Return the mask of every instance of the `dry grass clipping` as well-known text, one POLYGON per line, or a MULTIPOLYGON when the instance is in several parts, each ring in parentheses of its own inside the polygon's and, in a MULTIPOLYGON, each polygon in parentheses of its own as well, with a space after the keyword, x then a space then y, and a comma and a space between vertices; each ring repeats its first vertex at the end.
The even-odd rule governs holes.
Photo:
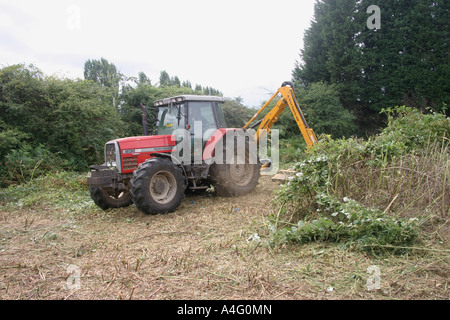
POLYGON ((420 250, 408 256, 383 258, 379 260, 363 254, 342 249, 335 245, 323 243, 273 248, 265 244, 268 235, 265 224, 267 217, 273 213, 270 203, 274 193, 280 187, 268 177, 262 177, 255 193, 239 198, 220 198, 209 195, 188 196, 176 212, 164 215, 145 216, 134 207, 105 211, 94 208, 84 212, 68 213, 62 209, 44 205, 16 210, 0 210, 0 298, 5 299, 201 299, 387 299, 449 299, 449 252, 445 243, 434 247, 435 251, 420 250), (370 276, 366 269, 372 265, 378 266, 380 271, 380 289, 368 290, 367 283, 370 276), (69 266, 78 268, 78 287, 74 288, 69 266))

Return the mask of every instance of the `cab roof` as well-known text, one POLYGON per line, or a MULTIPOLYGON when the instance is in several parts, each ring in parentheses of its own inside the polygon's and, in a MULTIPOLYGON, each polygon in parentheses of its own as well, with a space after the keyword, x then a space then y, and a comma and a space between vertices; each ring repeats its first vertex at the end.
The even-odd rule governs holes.
POLYGON ((159 106, 168 105, 171 103, 177 103, 185 101, 200 101, 221 102, 225 102, 225 98, 216 96, 194 95, 179 95, 181 96, 177 96, 158 100, 154 102, 154 106, 159 106))

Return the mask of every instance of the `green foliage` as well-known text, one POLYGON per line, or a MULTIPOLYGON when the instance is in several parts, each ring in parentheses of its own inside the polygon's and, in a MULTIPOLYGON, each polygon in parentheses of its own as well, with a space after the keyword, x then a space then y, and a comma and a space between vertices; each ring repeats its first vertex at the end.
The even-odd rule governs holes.
POLYGON ((439 142, 444 137, 450 138, 450 118, 446 117, 444 113, 436 112, 429 108, 427 108, 428 113, 424 114, 416 109, 410 107, 402 106, 400 107, 383 109, 382 112, 388 114, 388 125, 383 131, 381 137, 384 141, 402 141, 406 150, 406 151, 424 147, 427 144, 431 142, 439 142))
POLYGON ((351 199, 345 198, 341 201, 334 196, 324 193, 320 193, 315 196, 317 206, 316 219, 306 220, 299 220, 297 225, 282 228, 278 230, 272 224, 270 228, 274 243, 286 242, 288 241, 300 243, 319 241, 337 242, 367 250, 373 253, 381 253, 385 251, 387 247, 394 249, 393 252, 401 253, 405 251, 405 247, 412 245, 417 242, 419 237, 418 230, 418 219, 400 219, 384 214, 381 210, 370 209, 351 199))
POLYGON ((46 76, 36 66, 14 65, 0 69, 0 186, 27 181, 51 170, 60 169, 82 171, 87 169, 89 165, 103 163, 103 146, 107 141, 127 136, 142 135, 142 119, 141 102, 147 109, 147 119, 150 132, 154 127, 157 110, 153 108, 153 101, 182 94, 221 94, 217 89, 199 86, 199 91, 192 91, 190 82, 186 80, 182 86, 178 77, 169 78, 169 84, 157 87, 153 86, 145 73, 140 72, 137 78, 127 78, 119 72, 113 63, 101 57, 101 60, 88 60, 85 64, 85 80, 72 80, 46 76))
POLYGON ((63 80, 49 78, 48 82, 50 98, 54 106, 51 113, 52 119, 49 125, 49 133, 47 137, 47 142, 50 146, 52 151, 59 154, 70 163, 71 169, 82 170, 87 167, 89 163, 103 161, 102 149, 105 142, 123 134, 124 126, 115 108, 109 101, 108 90, 96 84, 80 80, 63 80))
MULTIPOLYGON (((314 146, 309 152, 302 154, 302 159, 292 168, 298 173, 283 185, 275 201, 280 207, 279 214, 269 227, 274 243, 289 241, 303 243, 311 241, 329 241, 347 244, 378 253, 390 248, 395 250, 401 247, 401 251, 419 240, 418 220, 413 217, 409 219, 386 214, 400 194, 406 197, 406 209, 411 207, 411 190, 417 190, 416 198, 421 197, 422 189, 417 189, 422 183, 424 175, 431 176, 430 168, 437 171, 433 176, 435 183, 434 189, 427 181, 426 189, 432 205, 438 200, 442 200, 442 204, 435 213, 445 212, 447 207, 445 197, 449 174, 442 164, 448 161, 448 137, 450 126, 450 119, 439 113, 421 114, 415 109, 400 107, 386 111, 389 115, 389 126, 380 134, 366 141, 354 138, 333 140, 328 136, 321 137, 320 143, 314 146), (394 198, 383 199, 380 195, 370 203, 383 203, 385 210, 363 204, 378 193, 391 195, 397 193, 394 198), (439 155, 423 153, 412 162, 412 167, 406 166, 407 160, 411 158, 411 154, 427 150, 441 150, 439 155), (434 167, 427 167, 428 172, 422 173, 419 164, 426 164, 435 161, 434 167), (382 173, 391 169, 395 169, 396 175, 386 176, 382 173), (351 196, 363 201, 350 200, 351 196), (437 148, 428 148, 437 143, 437 148), (399 170, 404 170, 407 175, 399 170), (408 191, 403 191, 404 186, 408 191)), ((428 203, 426 208, 421 209, 427 211, 432 207, 428 203)))
POLYGON ((118 71, 115 65, 104 58, 99 59, 101 60, 96 60, 94 59, 86 61, 84 67, 84 76, 85 80, 89 80, 99 84, 106 87, 113 88, 118 91, 119 83, 122 77, 122 76, 118 71))
POLYGON ((28 66, 20 65, 14 65, 0 69, 0 130, 13 130, 16 134, 20 132, 21 137, 20 140, 23 140, 25 134, 34 139, 39 143, 45 143, 44 139, 41 140, 42 133, 46 131, 47 127, 47 120, 50 110, 50 103, 47 98, 47 89, 42 72, 32 65, 28 66))
POLYGON ((0 206, 3 209, 13 209, 26 207, 33 208, 44 205, 51 205, 57 208, 64 209, 71 213, 85 213, 87 209, 91 208, 95 209, 96 207, 89 195, 85 183, 85 175, 79 173, 68 171, 54 171, 43 174, 35 179, 16 185, 10 185, 9 187, 0 189, 0 206))
POLYGON ((286 139, 279 139, 279 159, 281 164, 286 165, 291 164, 296 162, 302 158, 302 154, 306 151, 306 144, 303 138, 298 134, 297 137, 290 138, 286 139))
POLYGON ((275 200, 280 204, 284 216, 301 217, 294 226, 275 220, 269 227, 273 244, 289 242, 305 243, 315 241, 325 241, 342 243, 346 245, 355 246, 363 250, 369 250, 374 253, 382 253, 386 245, 394 247, 404 247, 414 244, 418 239, 418 221, 413 219, 405 219, 389 216, 378 209, 369 208, 362 204, 346 197, 341 198, 337 196, 333 189, 336 182, 335 178, 339 173, 339 165, 336 160, 323 155, 312 154, 307 159, 296 164, 294 168, 298 173, 287 184, 283 185, 275 200))
POLYGON ((309 29, 305 32, 303 49, 300 54, 301 60, 293 70, 293 80, 306 87, 320 81, 335 85, 344 108, 351 111, 357 118, 359 135, 373 132, 382 125, 384 118, 380 112, 382 108, 404 104, 408 107, 420 108, 431 107, 441 112, 450 98, 447 81, 450 76, 450 63, 448 48, 448 42, 450 31, 448 22, 449 2, 441 0, 414 1, 406 0, 392 1, 388 2, 367 0, 357 1, 345 0, 341 1, 329 0, 316 1, 314 18, 309 29), (365 26, 370 15, 366 11, 370 5, 378 5, 381 11, 381 29, 372 30, 365 26))
POLYGON ((309 125, 313 128, 316 134, 327 134, 337 138, 348 137, 355 133, 356 130, 355 119, 354 115, 344 108, 341 103, 339 97, 339 92, 336 88, 336 86, 328 85, 322 81, 317 83, 313 83, 306 88, 300 87, 296 90, 296 94, 303 109, 309 125))
POLYGON ((1 181, 5 183, 12 182, 16 182, 20 183, 29 180, 33 180, 33 178, 51 170, 56 167, 64 167, 61 159, 57 157, 42 145, 40 145, 34 148, 28 145, 23 145, 18 149, 11 150, 4 158, 4 169, 0 171, 2 175, 1 181))
POLYGON ((238 97, 234 99, 226 99, 226 101, 223 105, 223 110, 226 122, 228 127, 233 128, 242 128, 252 117, 256 112, 256 110, 245 107, 242 103, 242 99, 238 97))
POLYGON ((193 93, 192 91, 192 85, 190 81, 183 81, 183 84, 177 75, 172 77, 165 71, 161 71, 160 74, 159 83, 160 87, 180 87, 187 88, 191 94, 209 95, 218 96, 224 95, 218 90, 214 88, 206 86, 207 87, 203 87, 197 84, 193 93))
POLYGON ((19 148, 22 144, 23 146, 23 141, 30 137, 26 134, 20 131, 15 128, 11 129, 7 129, 1 128, 5 131, 0 131, 0 159, 4 159, 7 154, 12 150, 19 148))

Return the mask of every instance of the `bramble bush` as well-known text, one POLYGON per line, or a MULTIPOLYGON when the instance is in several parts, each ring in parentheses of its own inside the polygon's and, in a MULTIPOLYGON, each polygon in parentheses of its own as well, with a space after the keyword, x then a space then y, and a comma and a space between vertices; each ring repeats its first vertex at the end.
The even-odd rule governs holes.
POLYGON ((450 119, 439 113, 421 114, 418 110, 402 107, 384 111, 388 114, 389 124, 380 134, 367 140, 351 138, 334 140, 329 136, 322 136, 319 143, 303 155, 293 168, 297 172, 290 180, 283 184, 274 201, 279 208, 277 217, 272 217, 269 227, 273 245, 286 242, 304 243, 314 241, 325 241, 336 242, 354 246, 377 253, 386 251, 403 252, 407 247, 421 240, 419 234, 421 218, 413 215, 418 212, 439 211, 441 215, 447 215, 448 204, 449 200, 447 194, 450 175, 448 165, 449 154, 448 150, 449 140, 450 119), (411 203, 418 206, 420 202, 412 199, 424 198, 424 193, 430 201, 413 211, 411 203), (396 208, 397 214, 388 214, 396 208), (404 214, 410 210, 413 214, 404 214))

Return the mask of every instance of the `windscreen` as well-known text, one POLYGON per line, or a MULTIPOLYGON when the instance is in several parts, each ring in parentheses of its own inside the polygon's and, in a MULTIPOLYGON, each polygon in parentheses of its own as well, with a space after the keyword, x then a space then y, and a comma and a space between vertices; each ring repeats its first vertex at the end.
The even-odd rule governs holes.
POLYGON ((185 128, 184 104, 178 104, 176 105, 160 107, 158 115, 158 135, 171 135, 176 129, 181 128, 185 128))

